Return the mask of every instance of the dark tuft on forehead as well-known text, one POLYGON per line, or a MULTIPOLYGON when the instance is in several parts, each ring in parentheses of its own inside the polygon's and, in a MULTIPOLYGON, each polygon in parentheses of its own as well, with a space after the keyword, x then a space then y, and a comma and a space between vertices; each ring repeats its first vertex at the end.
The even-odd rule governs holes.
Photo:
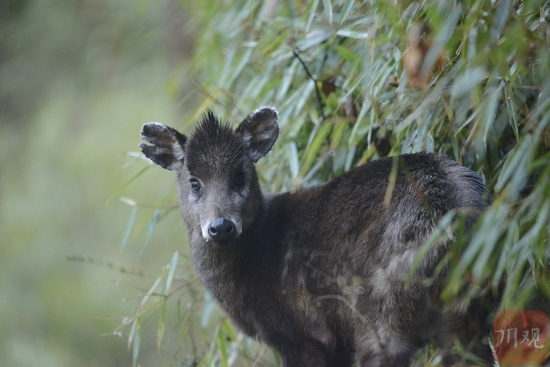
POLYGON ((241 165, 244 157, 244 143, 242 139, 231 127, 228 123, 223 123, 216 117, 212 111, 207 111, 202 117, 196 129, 191 135, 186 145, 186 165, 191 173, 197 175, 207 175, 213 173, 219 172, 236 165, 241 165))

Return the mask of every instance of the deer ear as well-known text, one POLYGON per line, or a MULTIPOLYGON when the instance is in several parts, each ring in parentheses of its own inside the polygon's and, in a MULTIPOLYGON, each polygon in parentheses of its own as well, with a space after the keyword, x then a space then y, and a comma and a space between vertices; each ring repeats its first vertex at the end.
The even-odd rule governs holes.
POLYGON ((151 122, 143 126, 141 132, 142 139, 151 144, 140 144, 140 147, 145 156, 155 163, 168 170, 175 171, 179 169, 183 164, 184 156, 184 149, 187 138, 176 130, 172 128, 156 122, 151 122))
POLYGON ((279 130, 277 122, 278 116, 277 112, 274 108, 264 107, 255 111, 243 120, 236 130, 237 134, 241 136, 245 143, 247 148, 249 157, 253 162, 257 162, 260 158, 267 154, 272 147, 278 136, 279 130))

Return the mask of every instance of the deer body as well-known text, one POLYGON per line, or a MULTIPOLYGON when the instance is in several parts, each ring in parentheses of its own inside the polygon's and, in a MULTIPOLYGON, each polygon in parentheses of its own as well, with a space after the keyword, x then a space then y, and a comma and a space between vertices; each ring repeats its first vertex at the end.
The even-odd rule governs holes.
MULTIPOLYGON (((457 364, 461 359, 453 350, 453 341, 457 340, 465 344, 477 339, 485 314, 476 304, 444 309, 439 296, 445 280, 445 269, 436 272, 436 268, 452 244, 452 235, 445 244, 434 246, 414 270, 414 279, 430 279, 430 284, 406 280, 418 252, 433 231, 441 217, 451 210, 466 210, 466 222, 471 226, 482 208, 488 206, 485 186, 476 174, 446 158, 430 154, 415 154, 379 160, 359 167, 321 186, 283 194, 263 196, 253 164, 271 149, 278 133, 276 111, 263 107, 249 116, 234 131, 208 113, 190 139, 161 124, 146 124, 141 134, 150 145, 141 145, 145 155, 161 166, 177 173, 180 207, 189 232, 192 261, 204 285, 235 324, 248 335, 258 338, 280 352, 284 366, 350 366, 356 361, 362 366, 408 366, 415 351, 433 339, 442 350, 445 365, 457 364)), ((492 359, 490 350, 480 342, 470 346, 470 350, 489 363, 492 359)))

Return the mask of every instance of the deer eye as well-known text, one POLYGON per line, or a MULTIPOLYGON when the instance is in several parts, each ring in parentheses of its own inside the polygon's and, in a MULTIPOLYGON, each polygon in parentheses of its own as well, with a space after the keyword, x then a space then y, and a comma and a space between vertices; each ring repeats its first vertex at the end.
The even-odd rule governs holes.
POLYGON ((201 190, 201 183, 196 179, 194 178, 192 178, 189 180, 191 189, 194 193, 199 193, 201 190))
POLYGON ((243 172, 240 172, 234 176, 232 182, 232 187, 234 190, 241 191, 244 187, 246 182, 245 175, 243 172))

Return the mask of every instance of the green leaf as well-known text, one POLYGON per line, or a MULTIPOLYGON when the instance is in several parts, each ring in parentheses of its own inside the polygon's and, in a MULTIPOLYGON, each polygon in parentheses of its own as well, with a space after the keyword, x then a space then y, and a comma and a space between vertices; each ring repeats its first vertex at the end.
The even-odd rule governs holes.
POLYGON ((323 123, 316 129, 314 137, 306 150, 306 154, 300 170, 300 176, 303 177, 306 175, 315 161, 323 144, 326 140, 332 130, 333 125, 329 123, 323 123))
POLYGON ((137 366, 137 364, 139 353, 140 344, 141 322, 141 316, 137 315, 132 325, 129 338, 129 347, 131 348, 132 356, 132 366, 135 367, 137 366))
POLYGON ((332 5, 330 0, 323 0, 323 3, 325 15, 327 17, 329 25, 330 24, 331 24, 333 20, 333 16, 332 5))
MULTIPOLYGON (((483 220, 493 223, 489 231, 485 232, 483 236, 475 236, 469 245, 469 248, 479 249, 478 255, 472 270, 474 278, 479 279, 483 279, 484 272, 488 269, 493 267, 488 262, 497 249, 498 241, 501 236, 502 232, 505 227, 501 227, 493 224, 500 223, 505 223, 505 218, 500 211, 498 214, 493 211, 484 216, 483 220)), ((464 260, 469 260, 465 255, 464 260)), ((458 270, 460 267, 460 263, 457 268, 458 270)))
POLYGON ((355 0, 347 0, 341 13, 340 14, 339 22, 338 23, 338 27, 340 28, 344 22, 345 23, 348 19, 348 17, 355 3, 355 0))
POLYGON ((367 32, 351 30, 352 29, 340 29, 335 33, 339 36, 356 39, 362 40, 366 40, 369 36, 367 32))
POLYGON ((143 242, 142 248, 143 250, 148 243, 159 221, 160 216, 159 215, 160 210, 159 208, 155 208, 151 216, 147 227, 147 231, 146 236, 143 242))
POLYGON ((506 194, 513 199, 519 195, 520 190, 524 187, 528 172, 529 161, 532 159, 531 157, 535 146, 533 136, 527 135, 520 144, 511 154, 505 162, 494 189, 498 191, 502 191, 507 184, 509 192, 506 194))
POLYGON ((335 121, 335 127, 331 134, 330 135, 330 149, 334 151, 337 149, 341 142, 343 138, 344 134, 347 130, 348 124, 345 120, 341 120, 339 121, 335 121))
POLYGON ((171 287, 171 284, 173 280, 177 265, 179 257, 179 252, 175 252, 172 257, 169 268, 168 274, 166 278, 166 282, 164 291, 163 293, 165 294, 170 291, 171 287))
POLYGON ((135 181, 145 172, 149 169, 150 166, 147 166, 142 169, 128 181, 109 197, 105 205, 108 206, 112 200, 116 197, 119 197, 124 190, 125 190, 135 181))
POLYGON ((347 47, 345 47, 341 45, 336 45, 335 47, 338 53, 345 61, 351 65, 354 65, 357 61, 358 63, 358 56, 351 50, 347 47))
POLYGON ((457 77, 454 81, 451 88, 451 98, 457 98, 468 93, 479 86, 488 76, 487 72, 483 67, 479 66, 480 67, 476 67, 468 69, 462 74, 457 77))
POLYGON ((228 350, 226 340, 226 336, 225 336, 221 327, 220 326, 217 330, 216 337, 216 342, 218 349, 220 353, 220 360, 221 366, 226 367, 228 367, 228 350))
POLYGON ((128 241, 135 221, 135 219, 138 209, 136 206, 134 206, 130 215, 128 222, 121 245, 121 248, 125 248, 124 247, 128 241))
POLYGON ((295 142, 291 142, 287 145, 288 147, 287 152, 292 178, 294 178, 298 177, 299 172, 299 168, 298 149, 295 142))
POLYGON ((237 336, 234 331, 233 327, 227 318, 223 318, 221 325, 221 329, 226 337, 228 337, 231 341, 236 342, 237 340, 237 336))
POLYGON ((285 72, 278 87, 277 95, 276 100, 283 100, 288 92, 291 85, 295 78, 296 69, 300 64, 298 59, 294 59, 289 67, 285 69, 285 72))
POLYGON ((165 325, 167 306, 167 299, 163 299, 162 302, 159 313, 159 321, 157 331, 157 350, 161 350, 162 341, 164 336, 165 330, 165 325))
POLYGON ((304 29, 305 33, 308 33, 312 23, 316 14, 316 10, 318 6, 319 0, 314 0, 309 2, 310 6, 309 7, 309 14, 307 22, 304 29))
POLYGON ((310 32, 306 38, 300 40, 296 43, 297 49, 303 52, 315 47, 316 46, 320 46, 332 36, 328 30, 320 29, 316 29, 310 32))

